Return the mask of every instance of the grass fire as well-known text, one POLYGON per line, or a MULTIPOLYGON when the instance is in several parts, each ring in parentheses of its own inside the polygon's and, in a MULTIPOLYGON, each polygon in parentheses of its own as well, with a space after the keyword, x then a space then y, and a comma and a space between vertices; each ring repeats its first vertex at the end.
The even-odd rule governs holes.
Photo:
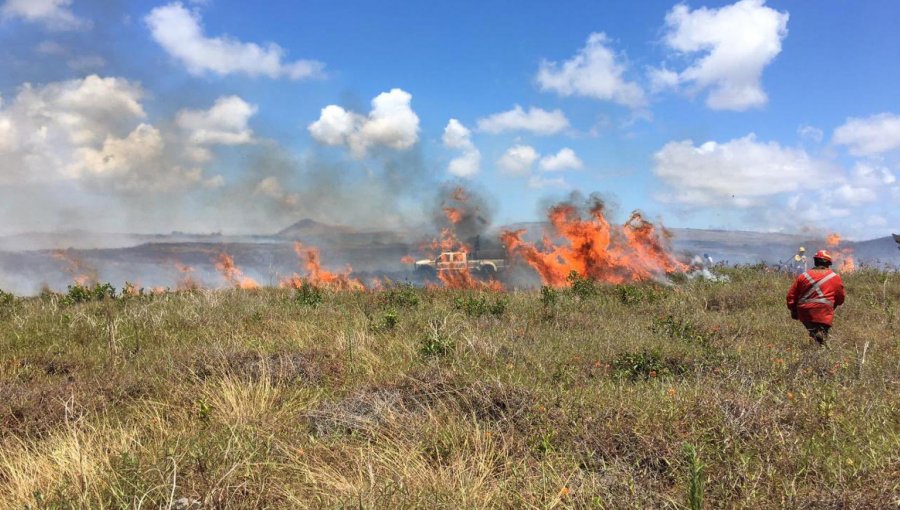
POLYGON ((811 2, 764 0, 636 2, 390 2, 0 0, 0 510, 151 509, 178 510, 335 509, 382 510, 900 509, 900 104, 898 100, 900 2, 811 2))

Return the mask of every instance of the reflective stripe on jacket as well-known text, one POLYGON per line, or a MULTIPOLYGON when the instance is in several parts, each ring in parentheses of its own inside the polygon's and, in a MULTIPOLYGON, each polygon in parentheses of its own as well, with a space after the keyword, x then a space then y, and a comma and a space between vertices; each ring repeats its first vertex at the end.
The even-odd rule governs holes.
POLYGON ((811 269, 798 276, 787 295, 787 305, 789 309, 796 311, 797 319, 803 322, 812 322, 828 325, 832 324, 835 307, 842 305, 845 298, 845 293, 841 277, 829 269, 811 269))

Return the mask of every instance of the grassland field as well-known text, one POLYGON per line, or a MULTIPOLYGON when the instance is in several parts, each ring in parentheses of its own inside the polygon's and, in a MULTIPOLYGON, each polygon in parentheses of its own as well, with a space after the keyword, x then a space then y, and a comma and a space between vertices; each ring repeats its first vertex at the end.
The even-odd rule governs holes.
POLYGON ((731 282, 685 281, 669 286, 649 283, 617 286, 578 281, 570 288, 495 293, 394 287, 374 292, 332 292, 315 289, 208 290, 115 298, 50 294, 32 298, 0 297, 0 509, 134 508, 380 508, 642 508, 850 509, 900 508, 900 274, 865 269, 846 276, 847 304, 839 309, 828 349, 811 346, 801 325, 790 318, 783 299, 792 277, 757 267, 724 269, 731 282))

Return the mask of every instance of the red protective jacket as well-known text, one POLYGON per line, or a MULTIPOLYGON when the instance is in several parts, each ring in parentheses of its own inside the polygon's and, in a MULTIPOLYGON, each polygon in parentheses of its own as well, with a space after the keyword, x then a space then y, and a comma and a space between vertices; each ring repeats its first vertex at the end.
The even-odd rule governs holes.
POLYGON ((831 326, 833 321, 834 309, 844 303, 845 293, 841 277, 829 269, 815 268, 807 271, 798 276, 787 295, 787 306, 792 312, 792 317, 803 322, 812 322, 831 326))

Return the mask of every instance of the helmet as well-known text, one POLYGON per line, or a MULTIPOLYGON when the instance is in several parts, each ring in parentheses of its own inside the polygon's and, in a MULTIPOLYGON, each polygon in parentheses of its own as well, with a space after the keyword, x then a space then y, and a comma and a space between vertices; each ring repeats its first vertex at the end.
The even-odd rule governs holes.
POLYGON ((798 251, 801 253, 804 253, 806 251, 805 248, 806 247, 801 246, 798 251))
POLYGON ((832 262, 832 257, 830 253, 825 250, 820 250, 815 253, 814 258, 817 259, 821 259, 830 262, 832 262))

